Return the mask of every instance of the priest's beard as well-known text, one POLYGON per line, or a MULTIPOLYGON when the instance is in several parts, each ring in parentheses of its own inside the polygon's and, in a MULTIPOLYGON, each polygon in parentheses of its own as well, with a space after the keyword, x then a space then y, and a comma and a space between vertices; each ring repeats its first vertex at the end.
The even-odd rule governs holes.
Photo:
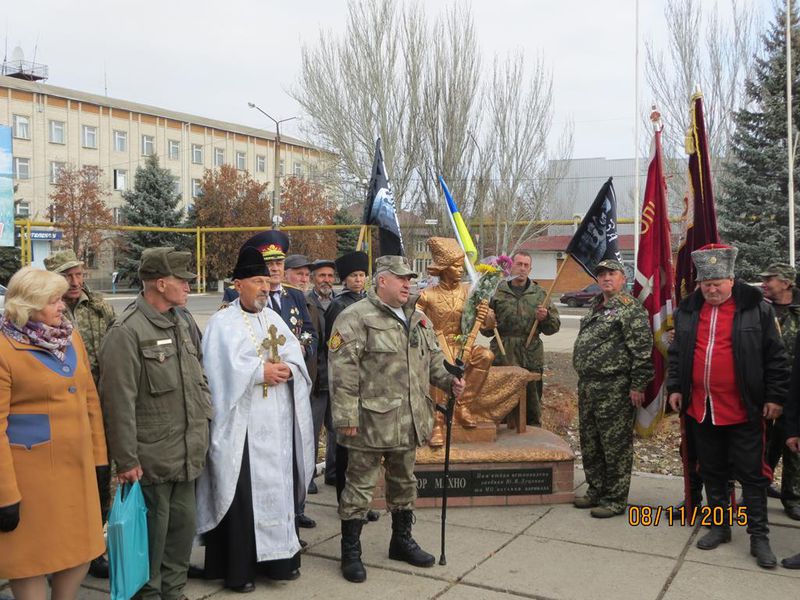
POLYGON ((254 299, 254 306, 257 312, 261 312, 267 305, 267 299, 266 295, 262 296, 259 296, 254 299))

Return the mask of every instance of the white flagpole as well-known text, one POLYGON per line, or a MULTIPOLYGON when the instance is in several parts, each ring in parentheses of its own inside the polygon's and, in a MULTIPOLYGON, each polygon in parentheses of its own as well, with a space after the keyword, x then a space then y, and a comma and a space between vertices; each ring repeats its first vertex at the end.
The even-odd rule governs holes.
POLYGON ((791 29, 792 18, 791 11, 791 0, 786 1, 786 61, 787 65, 786 88, 787 116, 787 143, 788 165, 788 197, 789 241, 789 262, 791 266, 795 267, 795 217, 794 194, 794 154, 792 108, 793 103, 792 82, 793 84, 791 29))
POLYGON ((638 255, 640 231, 640 152, 638 144, 639 140, 639 123, 640 119, 639 110, 640 95, 639 72, 639 0, 635 0, 635 86, 634 145, 635 157, 634 161, 635 177, 634 208, 634 266, 638 264, 638 255))

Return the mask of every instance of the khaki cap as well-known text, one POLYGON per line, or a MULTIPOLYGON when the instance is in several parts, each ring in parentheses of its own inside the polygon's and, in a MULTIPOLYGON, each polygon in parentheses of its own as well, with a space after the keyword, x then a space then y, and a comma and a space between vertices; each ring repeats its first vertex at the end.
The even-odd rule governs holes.
POLYGON ((776 277, 794 283, 797 275, 795 268, 786 263, 774 263, 769 265, 765 271, 758 275, 763 278, 776 277))
POLYGON ((44 259, 44 263, 46 270, 56 273, 62 273, 75 267, 82 266, 83 262, 78 259, 74 251, 70 250, 59 252, 49 256, 44 259))
POLYGON ((601 261, 596 265, 593 272, 597 275, 600 270, 604 270, 619 271, 625 273, 625 270, 623 264, 617 260, 613 259, 606 259, 601 261))
POLYGON ((410 277, 415 278, 419 275, 411 269, 406 258, 402 256, 390 255, 386 255, 378 258, 376 262, 375 270, 376 274, 381 272, 388 271, 399 277, 410 277))
POLYGON ((144 250, 138 272, 140 280, 145 281, 172 276, 185 280, 194 280, 198 276, 187 269, 192 258, 191 253, 179 251, 172 247, 159 247, 144 250))

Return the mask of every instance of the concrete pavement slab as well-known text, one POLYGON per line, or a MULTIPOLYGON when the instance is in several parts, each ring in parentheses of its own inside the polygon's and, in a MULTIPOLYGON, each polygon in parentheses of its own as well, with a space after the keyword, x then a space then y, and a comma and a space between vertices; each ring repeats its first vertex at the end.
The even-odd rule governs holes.
POLYGON ((632 478, 628 501, 629 505, 649 506, 654 507, 660 506, 664 507, 676 505, 683 500, 684 492, 683 479, 678 477, 649 474, 635 474, 632 478))
MULTIPOLYGON (((768 499, 768 519, 770 524, 780 525, 800 530, 800 521, 794 520, 787 516, 779 499, 768 499)), ((800 551, 800 531, 795 531, 798 539, 798 551, 800 551)))
POLYGON ((519 600, 519 595, 489 590, 483 587, 476 587, 469 585, 459 584, 452 587, 445 593, 438 598, 442 600, 510 600, 512 599, 519 600))
POLYGON ((644 600, 657 598, 672 571, 675 561, 671 559, 524 535, 516 539, 465 577, 463 583, 480 585, 495 589, 561 600, 644 600))
POLYGON ((689 527, 670 527, 664 517, 658 526, 632 526, 629 522, 627 514, 607 519, 593 519, 588 510, 582 510, 569 506, 552 506, 548 513, 525 531, 525 536, 553 539, 586 545, 668 557, 677 558, 683 550, 692 532, 689 527))
MULTIPOLYGON (((435 523, 418 521, 413 531, 413 536, 422 548, 435 556, 438 564, 431 568, 421 568, 388 558, 388 550, 391 533, 391 520, 382 518, 378 523, 368 525, 363 529, 361 538, 362 548, 362 559, 367 568, 376 567, 454 581, 495 553, 513 538, 513 534, 485 530, 477 531, 473 528, 447 524, 447 566, 439 566, 438 561, 440 554, 440 527, 435 523)), ((314 547, 309 553, 337 560, 340 558, 340 538, 338 537, 314 547)))
MULTIPOLYGON (((376 568, 368 569, 367 581, 359 584, 349 583, 341 575, 338 562, 318 557, 303 556, 303 575, 293 582, 274 582, 262 578, 257 580, 255 592, 247 595, 248 600, 268 599, 273 600, 302 598, 306 600, 322 599, 327 600, 390 600, 429 599, 436 597, 450 585, 444 581, 376 568)), ((212 599, 242 599, 242 594, 224 590, 214 595, 212 599)), ((193 600, 197 600, 196 596, 188 596, 193 600)))
POLYGON ((669 586, 662 600, 682 600, 701 597, 705 600, 725 600, 763 598, 796 598, 798 593, 797 579, 784 576, 789 571, 766 572, 762 570, 756 572, 721 566, 713 566, 685 561, 669 586))
MULTIPOLYGON (((795 590, 799 589, 797 582, 800 578, 800 571, 784 569, 780 566, 773 570, 767 570, 759 568, 749 551, 749 537, 743 527, 734 527, 731 543, 722 544, 714 550, 700 550, 693 544, 685 556, 685 561, 718 566, 724 566, 750 572, 778 574, 795 580, 795 590)), ((797 553, 800 549, 800 536, 795 528, 772 526, 770 530, 770 545, 778 560, 779 565, 781 559, 797 553)), ((697 536, 702 536, 706 530, 702 530, 697 536)))
MULTIPOLYGON (((530 506, 480 507, 448 508, 447 517, 447 526, 456 525, 499 532, 514 533, 521 532, 544 515, 550 510, 550 506, 534 505, 530 506)), ((441 522, 441 508, 428 508, 424 509, 417 509, 415 513, 419 522, 434 523, 439 527, 441 522)))

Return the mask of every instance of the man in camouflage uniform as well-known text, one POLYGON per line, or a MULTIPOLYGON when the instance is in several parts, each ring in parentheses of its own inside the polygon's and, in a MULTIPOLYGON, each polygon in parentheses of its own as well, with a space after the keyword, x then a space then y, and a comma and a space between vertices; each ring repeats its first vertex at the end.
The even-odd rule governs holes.
POLYGON ((606 259, 597 264, 595 272, 602 293, 592 300, 588 314, 582 318, 573 353, 573 365, 579 376, 578 389, 580 443, 588 489, 585 496, 574 499, 576 508, 591 508, 591 516, 598 518, 607 518, 623 513, 627 504, 633 458, 633 428, 636 410, 643 402, 645 388, 654 375, 651 357, 653 340, 647 313, 638 301, 624 291, 626 279, 623 265, 616 260, 606 259))
POLYGON ((463 390, 463 380, 455 380, 444 368, 443 356, 430 323, 409 299, 410 279, 417 276, 402 256, 382 256, 376 262, 376 290, 368 292, 366 300, 351 305, 336 318, 329 341, 329 378, 334 426, 340 443, 348 448, 348 462, 345 485, 339 505, 339 515, 342 521, 341 566, 343 575, 348 581, 361 582, 367 578, 361 559, 360 533, 370 505, 382 462, 385 469, 386 503, 392 515, 392 534, 388 557, 417 566, 430 567, 435 561, 433 556, 421 549, 411 535, 414 503, 416 498, 415 449, 426 442, 432 430, 433 406, 427 398, 429 385, 452 391, 458 396, 463 390))
MULTIPOLYGON (((99 357, 101 342, 114 318, 114 310, 103 298, 101 294, 91 291, 84 283, 84 265, 77 257, 74 251, 70 250, 56 253, 44 259, 46 270, 63 275, 69 286, 62 298, 66 308, 64 314, 78 330, 86 348, 93 380, 96 386, 99 382, 99 357)), ((98 469, 98 486, 101 502, 101 517, 105 525, 110 507, 110 468, 98 469)), ((95 578, 109 578, 109 566, 104 556, 100 556, 90 563, 89 573, 95 578)))
MULTIPOLYGON (((773 306, 790 363, 794 361, 795 342, 800 326, 800 291, 795 285, 796 271, 790 264, 774 263, 760 274, 764 296, 773 306)), ((786 447, 785 419, 782 415, 779 419, 767 423, 767 460, 773 471, 783 456, 783 465, 781 489, 777 497, 780 497, 787 515, 794 520, 800 520, 800 456, 786 447)), ((776 491, 771 485, 767 495, 775 496, 776 491)))
MULTIPOLYGON (((515 365, 539 374, 543 371, 544 353, 541 335, 553 335, 560 330, 560 316, 554 305, 545 306, 546 291, 540 286, 529 278, 531 271, 531 256, 526 252, 517 252, 512 256, 513 262, 511 274, 514 278, 506 283, 502 283, 490 303, 490 308, 494 311, 497 329, 505 348, 505 357, 500 351, 496 338, 492 338, 491 349, 495 356, 495 365, 515 365), (524 346, 534 323, 538 321, 537 330, 529 346, 524 346)), ((541 380, 528 382, 526 390, 527 425, 541 425, 541 398, 543 389, 541 380)), ((486 327, 492 328, 491 318, 487 318, 485 323, 486 327)))

